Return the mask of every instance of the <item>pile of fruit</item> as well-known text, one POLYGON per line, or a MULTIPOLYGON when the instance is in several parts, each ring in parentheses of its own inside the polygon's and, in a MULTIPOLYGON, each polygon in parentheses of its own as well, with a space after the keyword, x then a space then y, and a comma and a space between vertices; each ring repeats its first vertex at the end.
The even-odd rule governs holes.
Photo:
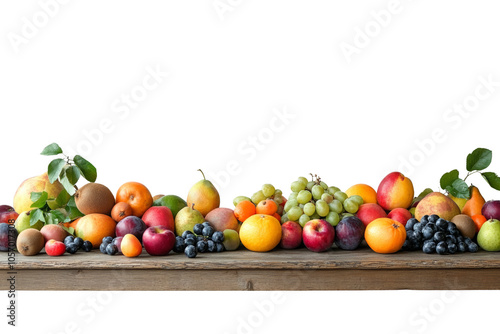
POLYGON ((382 179, 376 190, 367 184, 357 184, 344 191, 334 186, 328 186, 319 176, 311 174, 311 179, 300 177, 291 183, 288 199, 279 188, 267 183, 251 196, 239 196, 233 199, 234 209, 220 207, 220 195, 212 183, 204 177, 190 188, 186 197, 174 195, 152 195, 146 185, 136 182, 126 182, 114 193, 106 186, 96 182, 97 169, 81 156, 67 157, 56 143, 43 149, 42 155, 60 156, 49 163, 47 172, 24 181, 15 193, 13 206, 0 205, 0 251, 16 251, 28 257, 45 252, 48 256, 58 256, 98 250, 105 255, 133 257, 142 256, 171 256, 184 253, 188 258, 245 248, 257 252, 267 252, 276 248, 293 249, 304 246, 311 251, 321 252, 333 249, 353 250, 366 245, 375 252, 384 253, 421 250, 425 253, 443 255, 483 250, 500 252, 500 200, 486 202, 477 187, 465 182, 470 175, 480 173, 489 185, 500 191, 500 179, 495 173, 483 171, 491 164, 492 152, 486 149, 477 149, 467 156, 467 176, 461 180, 458 170, 445 173, 439 182, 443 191, 438 192, 426 189, 416 197, 412 181, 399 172, 390 173, 382 179), (77 184, 82 177, 89 181, 79 188, 77 184))

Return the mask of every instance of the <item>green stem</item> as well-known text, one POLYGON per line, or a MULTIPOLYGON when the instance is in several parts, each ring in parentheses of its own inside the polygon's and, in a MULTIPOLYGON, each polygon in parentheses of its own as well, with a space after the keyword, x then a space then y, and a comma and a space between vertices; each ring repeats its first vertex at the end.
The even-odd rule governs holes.
POLYGON ((206 180, 205 176, 201 169, 198 169, 198 172, 199 170, 202 174, 204 178, 204 180, 206 180))
POLYGON ((480 171, 475 171, 471 172, 468 172, 468 173, 464 179, 464 183, 466 180, 469 176, 479 172, 480 171))

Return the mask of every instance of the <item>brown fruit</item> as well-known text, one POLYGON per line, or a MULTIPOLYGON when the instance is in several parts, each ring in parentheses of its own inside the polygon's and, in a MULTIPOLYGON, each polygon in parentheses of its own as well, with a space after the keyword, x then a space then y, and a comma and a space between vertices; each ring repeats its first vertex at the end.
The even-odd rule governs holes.
POLYGON ((19 234, 16 242, 16 246, 19 252, 20 253, 25 256, 30 256, 38 254, 42 250, 44 246, 44 237, 40 231, 32 228, 27 228, 29 229, 24 230, 19 234))
POLYGON ((457 228, 461 233, 464 237, 467 237, 472 239, 475 235, 476 233, 476 225, 472 219, 472 218, 465 214, 461 214, 453 217, 451 221, 452 222, 457 226, 457 228))
POLYGON ((166 195, 161 194, 153 196, 153 201, 157 201, 156 200, 161 198, 165 196, 166 195))
POLYGON ((111 217, 117 222, 121 221, 124 218, 133 214, 133 210, 131 206, 126 202, 118 202, 120 203, 116 203, 111 212, 111 217))
POLYGON ((113 193, 105 186, 101 184, 95 183, 88 183, 78 190, 75 194, 75 202, 78 209, 85 215, 96 213, 108 215, 109 216, 113 207, 115 204, 115 199, 113 193))

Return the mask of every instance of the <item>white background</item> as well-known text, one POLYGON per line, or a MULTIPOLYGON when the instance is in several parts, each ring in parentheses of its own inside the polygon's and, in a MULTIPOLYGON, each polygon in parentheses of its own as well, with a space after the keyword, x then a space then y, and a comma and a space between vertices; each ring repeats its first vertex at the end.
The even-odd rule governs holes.
MULTIPOLYGON (((384 175, 399 169, 412 179, 417 193, 429 186, 438 191, 440 175, 456 167, 465 174, 465 156, 477 147, 488 147, 495 152, 490 170, 500 172, 498 133, 500 94, 498 62, 500 58, 498 7, 491 1, 402 1, 393 8, 390 1, 219 1, 74 1, 49 7, 52 15, 43 14, 44 0, 9 2, 0 4, 0 109, 2 113, 0 183, 0 204, 12 204, 13 193, 24 179, 44 172, 51 158, 38 155, 45 145, 57 141, 66 151, 79 152, 98 167, 98 180, 115 192, 122 183, 135 180, 146 184, 153 194, 177 194, 185 198, 191 185, 200 179, 199 167, 218 185, 224 207, 232 207, 233 196, 250 195, 264 183, 272 183, 289 195, 289 184, 299 176, 317 172, 327 183, 345 189, 356 183, 367 183, 376 188, 384 175), (147 91, 140 87, 150 71, 169 72, 154 89, 147 91), (131 108, 123 108, 122 97, 133 94, 140 100, 131 108), (286 122, 275 122, 276 113, 291 113, 286 122), (347 57, 342 50, 348 43, 357 52, 347 57), (462 116, 452 110, 456 104, 466 110, 462 116), (497 83, 488 89, 482 82, 489 80, 497 83), (440 140, 430 139, 437 130, 440 140), (396 8, 388 18, 387 9, 396 8)), ((448 332, 460 328, 460 332, 490 329, 497 312, 493 307, 500 296, 498 292, 460 292, 456 295, 433 291, 335 292, 286 293, 260 325, 242 331, 240 320, 247 321, 256 311, 255 301, 271 300, 271 292, 255 293, 198 292, 124 293, 103 294, 94 292, 19 292, 18 332, 69 333, 66 326, 73 321, 83 333, 122 329, 144 332, 180 330, 214 333, 251 333, 373 330, 378 322, 382 333, 448 332), (93 298, 100 298, 99 310, 90 317, 88 302, 93 298), (431 308, 430 316, 426 319, 419 313, 431 308)), ((486 199, 500 198, 477 174, 468 180, 479 186, 486 199)), ((0 310, 7 304, 6 293, 2 292, 0 310)), ((0 315, 2 332, 7 329, 5 316, 0 315)))

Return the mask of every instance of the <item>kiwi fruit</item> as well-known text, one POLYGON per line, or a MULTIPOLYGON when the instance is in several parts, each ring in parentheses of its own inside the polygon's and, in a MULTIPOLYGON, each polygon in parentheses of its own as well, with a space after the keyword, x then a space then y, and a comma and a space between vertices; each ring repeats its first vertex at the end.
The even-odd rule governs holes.
POLYGON ((476 233, 476 226, 472 218, 465 214, 460 214, 455 216, 454 216, 451 221, 452 222, 457 226, 457 228, 461 233, 464 237, 467 237, 472 239, 475 235, 476 233))
POLYGON ((79 211, 85 215, 97 213, 100 214, 110 215, 112 209, 115 204, 115 199, 113 193, 105 186, 101 184, 97 183, 88 183, 79 189, 75 194, 75 202, 77 207, 79 211))
POLYGON ((22 231, 18 236, 16 243, 16 247, 19 252, 20 253, 25 256, 32 256, 37 254, 43 249, 44 245, 44 238, 42 234, 39 230, 33 228, 29 228, 22 231))

